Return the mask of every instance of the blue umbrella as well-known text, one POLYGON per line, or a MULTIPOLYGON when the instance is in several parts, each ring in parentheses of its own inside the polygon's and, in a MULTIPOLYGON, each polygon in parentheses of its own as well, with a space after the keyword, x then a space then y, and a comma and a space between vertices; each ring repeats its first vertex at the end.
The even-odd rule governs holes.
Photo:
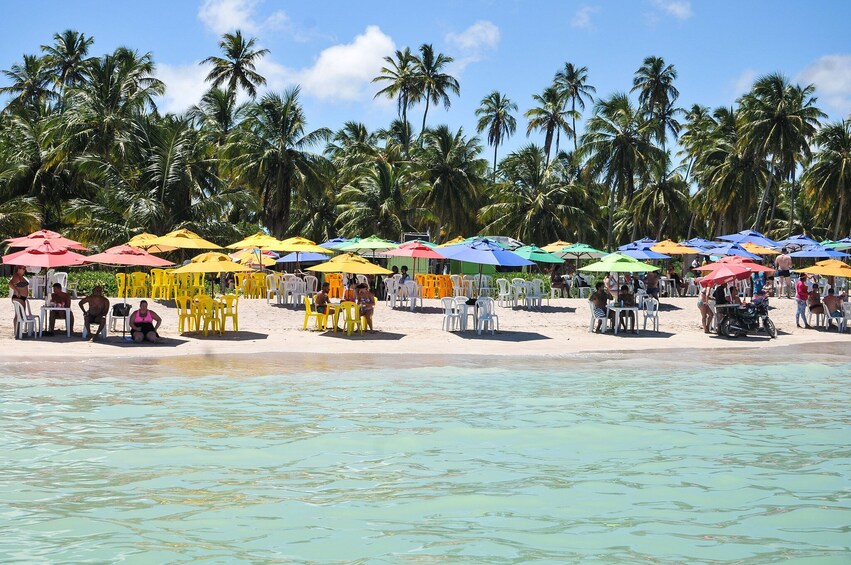
POLYGON ((659 260, 668 259, 672 258, 668 255, 652 251, 649 247, 645 248, 634 243, 627 246, 622 246, 619 252, 624 255, 626 255, 635 259, 644 260, 659 260))
POLYGON ((840 240, 834 242, 829 245, 830 248, 839 250, 844 249, 851 248, 851 237, 847 237, 840 240))
POLYGON ((718 245, 717 243, 703 238, 696 237, 685 241, 680 242, 680 244, 689 247, 694 247, 703 249, 707 249, 715 247, 718 245))
POLYGON ((761 257, 755 254, 749 252, 737 243, 728 243, 717 247, 706 250, 703 254, 707 255, 722 256, 738 256, 747 258, 756 261, 762 261, 761 257))
POLYGON ((840 258, 849 257, 848 254, 831 249, 818 244, 816 245, 812 245, 805 247, 801 250, 789 254, 790 257, 803 258, 840 258))
POLYGON ((740 244, 747 243, 751 243, 766 247, 780 247, 780 245, 775 241, 768 238, 762 234, 753 230, 744 230, 734 234, 720 236, 719 239, 740 244))
POLYGON ((278 259, 276 263, 316 262, 323 262, 328 260, 329 255, 309 252, 299 253, 301 252, 292 252, 278 259))
MULTIPOLYGON (((336 248, 339 245, 349 242, 351 240, 341 237, 330 239, 318 245, 321 247, 332 249, 336 248)), ((327 259, 327 257, 324 258, 327 259)))
POLYGON ((808 246, 817 245, 820 243, 802 234, 798 234, 778 242, 781 246, 793 249, 800 249, 808 246))
POLYGON ((490 240, 484 238, 465 243, 441 248, 440 253, 450 259, 482 265, 512 266, 510 267, 534 265, 534 262, 527 260, 512 252, 505 249, 500 245, 490 240))
POLYGON ((630 249, 647 249, 659 242, 645 236, 645 238, 640 239, 619 247, 619 251, 622 251, 630 249))

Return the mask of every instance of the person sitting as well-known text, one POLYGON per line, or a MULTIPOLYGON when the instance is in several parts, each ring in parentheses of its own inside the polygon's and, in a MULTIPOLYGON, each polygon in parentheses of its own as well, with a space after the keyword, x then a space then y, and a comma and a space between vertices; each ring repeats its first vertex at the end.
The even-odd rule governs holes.
MULTIPOLYGON (((69 294, 63 291, 60 283, 54 283, 52 292, 49 299, 51 306, 65 308, 71 308, 71 298, 69 294)), ((64 320, 64 314, 56 311, 50 311, 48 329, 45 334, 49 336, 54 334, 55 321, 60 314, 64 320)), ((70 321, 68 331, 73 333, 74 317, 72 312, 69 317, 70 321)))
POLYGON ((667 278, 673 281, 675 290, 678 296, 683 296, 685 291, 688 286, 683 280, 679 274, 674 270, 673 266, 669 266, 667 273, 667 278))
POLYGON ((402 285, 407 282, 411 280, 411 278, 409 274, 408 273, 408 267, 404 265, 401 268, 401 277, 399 280, 399 284, 402 285))
POLYGON ((613 299, 612 295, 606 290, 603 282, 597 282, 595 286, 595 292, 591 294, 589 301, 592 303, 594 315, 597 319, 597 325, 594 331, 600 333, 602 326, 603 320, 608 318, 607 313, 607 307, 608 301, 613 299))
POLYGON ((341 302, 355 302, 357 299, 357 292, 356 290, 357 284, 354 278, 349 280, 347 287, 344 292, 342 298, 341 302))
POLYGON ((394 276, 397 274, 399 274, 399 268, 395 265, 393 265, 391 269, 391 275, 389 276, 394 276))
POLYGON ((316 312, 324 314, 326 313, 329 300, 330 283, 324 281, 320 290, 314 297, 314 307, 316 312))
POLYGON ((631 273, 626 273, 624 276, 624 283, 621 287, 621 292, 626 292, 630 294, 636 294, 639 288, 639 284, 637 279, 633 277, 631 273))
POLYGON ((110 305, 109 300, 103 296, 103 291, 102 286, 98 285, 93 288, 91 295, 80 300, 79 305, 84 315, 83 322, 85 330, 88 334, 90 339, 94 341, 98 339, 106 324, 106 317, 108 313, 110 305), (96 332, 92 333, 90 327, 92 323, 97 323, 98 327, 96 332), (88 306, 88 310, 84 307, 88 306))
MULTIPOLYGON (((623 284, 620 289, 619 297, 621 306, 623 308, 631 308, 635 307, 635 296, 627 284, 623 284)), ((627 320, 631 321, 629 330, 633 333, 637 333, 636 326, 636 319, 635 312, 631 311, 623 311, 620 316, 620 329, 627 332, 627 320)))
POLYGON ((366 321, 367 327, 370 332, 374 332, 373 325, 373 315, 375 304, 375 299, 366 284, 357 285, 357 293, 358 291, 357 302, 360 307, 360 314, 366 321))
POLYGON ((766 291, 766 287, 762 287, 758 292, 755 291, 752 299, 752 303, 757 306, 762 304, 768 299, 766 291))
POLYGON ((842 309, 842 297, 835 295, 834 287, 830 287, 827 292, 827 295, 821 300, 826 314, 828 317, 828 329, 835 323, 837 328, 839 328, 839 322, 844 316, 842 309))
POLYGON ((807 301, 810 313, 815 314, 824 314, 825 312, 824 306, 821 300, 820 289, 819 284, 814 284, 812 289, 809 294, 807 301))
POLYGON ((148 302, 145 300, 141 300, 138 309, 130 314, 129 319, 129 323, 133 339, 136 343, 140 343, 144 340, 154 343, 160 343, 161 339, 157 332, 162 320, 156 313, 148 309, 148 302))
POLYGON ((751 277, 753 292, 754 295, 760 294, 762 290, 766 285, 766 277, 765 272, 760 271, 752 273, 751 277))
POLYGON ((729 304, 742 305, 741 297, 736 288, 735 283, 731 282, 728 285, 729 304))
POLYGON ((557 266, 553 266, 550 271, 550 282, 551 288, 558 290, 559 294, 559 297, 564 297, 566 284, 564 279, 562 276, 561 269, 557 266))
POLYGON ((645 290, 648 296, 658 300, 659 298, 659 276, 655 271, 651 271, 646 274, 645 280, 645 290))

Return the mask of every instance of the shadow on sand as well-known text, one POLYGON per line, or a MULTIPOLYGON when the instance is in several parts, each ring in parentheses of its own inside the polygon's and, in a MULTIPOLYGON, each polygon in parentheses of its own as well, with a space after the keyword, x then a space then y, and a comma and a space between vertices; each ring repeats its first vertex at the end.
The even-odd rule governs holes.
POLYGON ((325 331, 320 334, 321 337, 340 338, 349 340, 353 339, 375 341, 398 341, 405 337, 406 334, 397 333, 378 330, 377 332, 372 333, 366 330, 363 335, 356 331, 349 337, 344 330, 335 332, 331 331, 325 331))

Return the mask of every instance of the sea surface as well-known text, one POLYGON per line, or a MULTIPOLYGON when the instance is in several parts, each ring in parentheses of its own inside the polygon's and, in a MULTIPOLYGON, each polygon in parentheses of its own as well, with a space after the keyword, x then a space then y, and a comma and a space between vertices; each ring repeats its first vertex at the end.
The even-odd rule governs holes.
POLYGON ((683 351, 577 356, 550 360, 395 356, 377 358, 268 356, 121 361, 75 361, 0 365, 0 563, 777 563, 851 563, 851 359, 835 349, 827 353, 763 354, 758 351, 724 354, 683 351))

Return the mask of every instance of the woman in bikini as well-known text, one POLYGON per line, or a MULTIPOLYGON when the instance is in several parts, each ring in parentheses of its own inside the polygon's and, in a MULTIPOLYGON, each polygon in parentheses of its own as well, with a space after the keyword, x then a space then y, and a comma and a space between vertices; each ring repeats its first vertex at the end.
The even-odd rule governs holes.
MULTIPOLYGON (((29 282, 24 275, 26 271, 26 266, 15 266, 12 277, 10 279, 8 285, 12 292, 11 298, 13 302, 19 303, 26 314, 27 310, 27 301, 29 293, 29 282)), ((15 313, 13 324, 13 329, 17 327, 18 322, 17 313, 15 313)))
POLYGON ((155 343, 159 343, 162 339, 157 335, 157 330, 162 322, 160 317, 154 312, 148 309, 148 304, 146 300, 142 300, 139 305, 139 309, 130 314, 129 320, 131 329, 131 335, 136 343, 140 343, 144 340, 155 343))

